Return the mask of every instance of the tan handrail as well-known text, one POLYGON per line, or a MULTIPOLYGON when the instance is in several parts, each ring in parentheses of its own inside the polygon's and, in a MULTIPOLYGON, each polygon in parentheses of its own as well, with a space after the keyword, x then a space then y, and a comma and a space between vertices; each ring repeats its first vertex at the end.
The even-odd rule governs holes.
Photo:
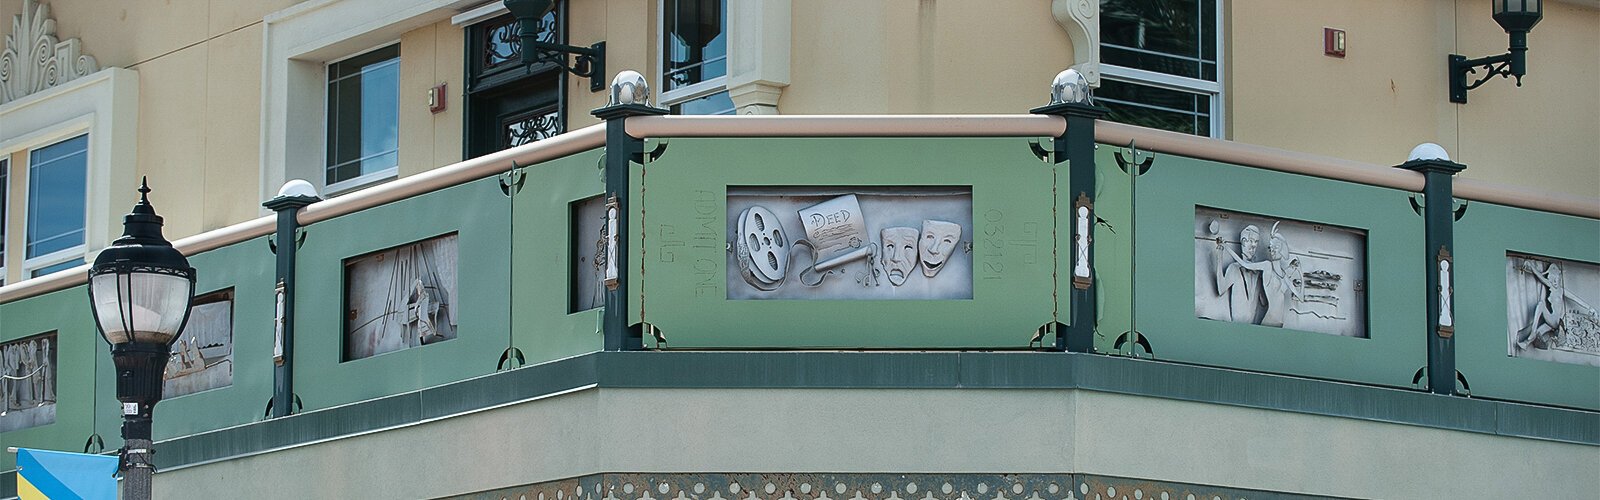
MULTIPOLYGON (((522 165, 530 165, 604 146, 605 124, 598 124, 562 135, 460 162, 313 204, 302 210, 297 217, 303 225, 460 184, 508 170, 513 162, 522 165)), ((266 216, 180 239, 172 244, 186 255, 191 255, 273 233, 275 229, 275 216, 266 216)), ((89 266, 86 264, 69 270, 0 287, 0 304, 68 288, 85 283, 89 266)))
POLYGON ((658 137, 859 137, 1058 136, 1065 132, 1066 122, 1063 117, 1046 115, 743 115, 739 116, 649 116, 628 118, 626 127, 629 135, 637 138, 658 137))

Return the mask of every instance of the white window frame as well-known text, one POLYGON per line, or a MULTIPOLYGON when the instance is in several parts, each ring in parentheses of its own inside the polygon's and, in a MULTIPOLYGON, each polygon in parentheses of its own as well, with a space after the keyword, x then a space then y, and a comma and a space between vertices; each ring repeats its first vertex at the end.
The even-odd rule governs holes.
MULTIPOLYGON (((659 107, 668 108, 674 105, 693 100, 727 90, 728 72, 723 75, 671 90, 665 90, 667 86, 666 71, 667 65, 666 36, 668 28, 666 24, 665 11, 666 0, 656 2, 658 24, 659 28, 655 42, 656 54, 656 70, 657 94, 656 101, 659 107)), ((722 14, 725 18, 729 15, 725 9, 722 14)), ((727 61, 726 54, 722 60, 727 61)))
POLYGON ((1102 78, 1108 78, 1115 81, 1138 84, 1176 91, 1210 96, 1210 138, 1225 138, 1224 127, 1226 123, 1224 114, 1226 109, 1226 46, 1224 4, 1223 0, 1198 0, 1215 2, 1214 12, 1215 16, 1216 70, 1217 82, 1196 78, 1191 78, 1104 63, 1100 64, 1102 78))
MULTIPOLYGON (((0 156, 9 157, 14 153, 29 151, 88 133, 84 245, 27 260, 24 246, 20 253, 8 247, 6 259, 21 259, 15 269, 0 262, 0 268, 20 272, 13 284, 27 280, 34 270, 78 258, 87 262, 121 232, 120 218, 137 199, 135 167, 137 156, 138 72, 121 68, 107 68, 0 106, 0 156)), ((23 195, 6 200, 13 207, 6 216, 12 221, 26 221, 28 200, 25 188, 23 195)), ((13 162, 6 182, 26 181, 26 169, 13 162)), ((25 242, 26 223, 9 225, 14 229, 22 226, 25 242)))
MULTIPOLYGON (((80 258, 87 262, 86 256, 90 229, 88 225, 89 185, 84 188, 86 200, 85 206, 84 243, 68 248, 31 258, 26 258, 27 246, 27 231, 29 218, 28 203, 32 198, 33 193, 26 189, 22 210, 20 210, 23 230, 23 261, 21 269, 23 279, 29 279, 34 271, 80 258)), ((89 162, 93 147, 93 138, 87 130, 70 127, 62 131, 74 131, 45 142, 37 144, 27 149, 29 186, 31 187, 34 167, 32 154, 37 150, 55 145, 82 135, 90 135, 86 138, 85 161, 85 178, 88 179, 93 166, 89 162)))
MULTIPOLYGON (((13 176, 10 171, 11 163, 10 153, 0 154, 0 179, 4 179, 0 183, 0 228, 6 228, 12 211, 8 208, 12 200, 11 189, 13 176)), ((0 287, 8 282, 7 268, 8 250, 7 240, 12 236, 12 231, 0 231, 0 287)))
MULTIPOLYGON (((260 199, 265 200, 274 197, 282 185, 290 179, 303 179, 326 191, 326 152, 324 147, 304 147, 326 142, 326 63, 393 43, 406 33, 450 18, 465 11, 489 10, 484 0, 308 0, 265 16, 263 20, 262 145, 260 152, 260 199), (303 126, 313 120, 318 126, 303 126)), ((410 102, 402 86, 401 106, 410 102)), ((333 186, 339 189, 358 178, 333 186)))
MULTIPOLYGON (((328 148, 328 121, 327 112, 329 103, 328 86, 328 73, 332 65, 388 47, 400 45, 400 39, 396 38, 391 41, 379 44, 357 52, 328 61, 323 66, 323 85, 322 154, 323 159, 320 180, 325 182, 328 166, 326 161, 328 148)), ((397 145, 396 164, 389 168, 326 185, 322 192, 327 196, 334 196, 393 179, 398 177, 399 155, 397 145)), ((401 64, 402 53, 394 59, 396 65, 401 64)), ((397 109, 396 118, 398 123, 400 113, 397 109)), ((397 86, 399 77, 397 69, 397 86)), ((401 104, 397 102, 397 107, 401 104)))

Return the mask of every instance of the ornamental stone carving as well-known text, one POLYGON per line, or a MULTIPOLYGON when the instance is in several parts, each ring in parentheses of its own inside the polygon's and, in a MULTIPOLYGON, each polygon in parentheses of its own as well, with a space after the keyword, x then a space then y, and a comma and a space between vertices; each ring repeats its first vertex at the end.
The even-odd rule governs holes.
POLYGON ((1091 87, 1098 88, 1100 84, 1100 49, 1099 4, 1098 0, 1053 0, 1051 4, 1051 13, 1056 22, 1068 35, 1072 43, 1074 60, 1070 67, 1083 75, 1091 87))
POLYGON ((96 72, 99 68, 94 58, 80 53, 80 43, 77 38, 59 41, 55 35, 55 21, 49 17, 48 5, 39 4, 34 0, 24 0, 21 14, 13 18, 12 29, 6 37, 4 51, 0 53, 0 104, 11 102, 36 92, 63 84, 79 77, 96 72))

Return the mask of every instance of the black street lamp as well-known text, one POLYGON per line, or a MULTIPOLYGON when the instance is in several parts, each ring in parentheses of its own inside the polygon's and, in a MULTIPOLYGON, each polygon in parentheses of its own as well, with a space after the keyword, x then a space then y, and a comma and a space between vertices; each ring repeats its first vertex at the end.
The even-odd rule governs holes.
POLYGON ((121 450, 119 470, 123 473, 122 499, 150 499, 153 472, 151 429, 151 410, 162 399, 163 377, 173 342, 188 319, 197 275, 183 255, 162 236, 163 219, 155 213, 147 198, 149 187, 141 181, 141 199, 124 219, 125 233, 98 254, 89 272, 89 294, 98 329, 110 348, 117 375, 117 398, 122 404, 124 446, 121 450))
POLYGON ((1509 34, 1509 48, 1507 53, 1470 60, 1461 55, 1453 54, 1449 56, 1450 79, 1449 100, 1455 103, 1467 103, 1467 91, 1477 88, 1496 76, 1510 76, 1515 78, 1517 86, 1521 87, 1520 78, 1526 74, 1527 33, 1542 20, 1542 0, 1492 0, 1493 18, 1509 34), (1467 83, 1467 74, 1474 73, 1479 69, 1484 69, 1487 73, 1473 83, 1467 83))
POLYGON ((539 25, 544 16, 555 8, 555 0, 503 0, 504 5, 513 17, 518 19, 518 34, 520 41, 520 59, 525 66, 541 62, 551 62, 575 76, 590 78, 590 92, 604 90, 605 66, 605 41, 597 42, 588 47, 582 47, 538 41, 539 25), (572 64, 567 64, 568 53, 576 56, 572 64))

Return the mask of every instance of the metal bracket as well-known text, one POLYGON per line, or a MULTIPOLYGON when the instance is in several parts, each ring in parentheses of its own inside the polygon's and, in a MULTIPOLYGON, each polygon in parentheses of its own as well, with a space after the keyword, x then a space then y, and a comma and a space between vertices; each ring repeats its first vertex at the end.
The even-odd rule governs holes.
POLYGON ((1461 385, 1463 391, 1463 395, 1469 397, 1471 396, 1471 392, 1470 385, 1467 380, 1464 374, 1458 370, 1455 372, 1456 379, 1461 385))
POLYGON ((496 371, 501 371, 520 367, 526 364, 526 360, 521 350, 515 347, 508 347, 502 354, 497 362, 496 371), (515 366, 508 364, 515 360, 515 366))
POLYGON ((1040 326, 1029 341, 1029 347, 1041 349, 1046 348, 1042 343, 1042 339, 1049 334, 1061 334, 1066 331, 1067 325, 1055 321, 1051 321, 1040 326))
POLYGON ((1126 173, 1130 173, 1135 176, 1143 175, 1149 170, 1155 158, 1155 154, 1141 151, 1136 146, 1136 141, 1130 140, 1128 147, 1124 149, 1129 151, 1128 158, 1124 158, 1122 149, 1113 153, 1119 165, 1119 168, 1126 173), (1137 167, 1130 172, 1130 166, 1137 167))
POLYGON ((1416 370, 1416 371, 1411 382, 1413 388, 1420 390, 1427 390, 1428 388, 1425 384, 1421 384, 1428 366, 1424 365, 1416 370))
POLYGON ((1053 151, 1045 149, 1041 144, 1042 141, 1038 139, 1028 141, 1030 148, 1034 156, 1046 163, 1052 163, 1051 158, 1053 151))
MULTIPOLYGON (((296 240, 295 248, 298 249, 303 247, 307 234, 304 228, 295 228, 296 240)), ((269 251, 275 255, 278 247, 275 240, 275 236, 268 236, 266 239, 269 247, 269 251)))
POLYGON ((657 141, 655 147, 649 151, 634 154, 632 160, 634 163, 645 164, 653 162, 660 158, 664 153, 668 146, 668 141, 657 141))
POLYGON ((1138 357, 1137 352, 1132 349, 1133 346, 1142 347, 1147 355, 1153 358, 1153 349, 1148 338, 1141 333, 1135 330, 1131 330, 1123 333, 1117 337, 1113 345, 1113 349, 1120 351, 1124 344, 1131 342, 1127 356, 1138 357))
POLYGON ((497 176, 498 183, 503 194, 509 197, 513 196, 520 191, 524 183, 526 177, 525 172, 525 167, 520 166, 514 161, 512 161, 512 169, 497 176))
POLYGON ((646 322, 633 325, 634 333, 642 339, 644 334, 649 334, 654 338, 658 345, 658 349, 666 349, 667 340, 662 331, 653 324, 646 322))
MULTIPOLYGON (((1469 200, 1461 200, 1460 204, 1455 206, 1453 213, 1453 220, 1458 221, 1462 219, 1470 202, 1469 200)), ((1418 195, 1412 194, 1408 199, 1413 210, 1417 215, 1421 216, 1423 210, 1426 206, 1426 202, 1418 202, 1418 195)))
POLYGON ((105 447, 103 438, 97 433, 93 433, 87 439, 83 449, 83 453, 90 454, 88 453, 98 454, 104 451, 105 447))
MULTIPOLYGON (((294 394, 293 401, 294 410, 291 414, 296 412, 303 411, 304 406, 302 401, 298 394, 294 394)), ((273 406, 273 401, 270 397, 264 410, 263 419, 271 417, 273 406)))

